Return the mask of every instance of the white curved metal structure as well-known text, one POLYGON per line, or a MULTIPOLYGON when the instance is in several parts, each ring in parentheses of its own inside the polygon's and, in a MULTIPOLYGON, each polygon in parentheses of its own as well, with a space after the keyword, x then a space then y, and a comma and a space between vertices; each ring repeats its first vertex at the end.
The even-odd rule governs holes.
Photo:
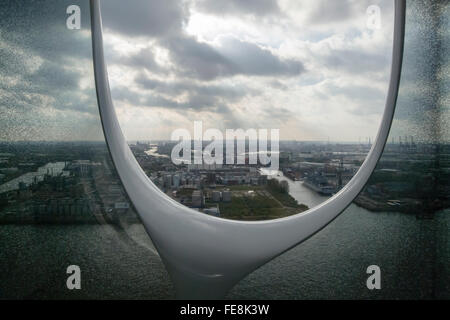
POLYGON ((91 0, 91 23, 95 76, 97 96, 104 133, 116 169, 124 186, 173 281, 178 297, 183 298, 219 298, 224 296, 228 290, 249 273, 287 250, 297 245, 323 228, 341 213, 361 191, 374 169, 381 155, 388 136, 395 108, 401 72, 405 22, 405 0, 395 0, 395 21, 392 63, 390 81, 385 109, 376 139, 365 161, 355 176, 341 191, 324 203, 305 212, 285 218, 259 222, 244 222, 221 219, 197 212, 178 203, 167 196, 156 187, 146 175, 136 160, 126 142, 117 119, 111 98, 106 66, 104 61, 101 18, 99 0, 91 0))

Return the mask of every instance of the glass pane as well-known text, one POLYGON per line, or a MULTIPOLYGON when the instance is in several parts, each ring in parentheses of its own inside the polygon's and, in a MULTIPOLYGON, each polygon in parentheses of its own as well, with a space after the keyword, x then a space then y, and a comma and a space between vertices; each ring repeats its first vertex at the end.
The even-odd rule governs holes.
POLYGON ((330 225, 307 241, 256 271, 238 285, 228 297, 232 298, 317 299, 450 299, 450 264, 449 159, 450 153, 449 144, 449 27, 450 7, 448 2, 407 1, 405 52, 400 91, 390 138, 377 168, 365 189, 352 205, 330 225), (366 270, 369 265, 378 265, 381 270, 381 290, 368 290, 366 286, 367 275, 366 270))
POLYGON ((0 298, 36 299, 107 298, 163 298, 172 296, 172 289, 168 276, 147 235, 135 213, 116 174, 104 140, 97 104, 93 73, 89 1, 76 1, 80 15, 80 29, 69 29, 66 22, 76 11, 66 12, 74 1, 4 1, 0 2, 0 272, 0 298), (67 268, 72 265, 80 266, 82 290, 69 290, 66 284, 68 277, 67 268))

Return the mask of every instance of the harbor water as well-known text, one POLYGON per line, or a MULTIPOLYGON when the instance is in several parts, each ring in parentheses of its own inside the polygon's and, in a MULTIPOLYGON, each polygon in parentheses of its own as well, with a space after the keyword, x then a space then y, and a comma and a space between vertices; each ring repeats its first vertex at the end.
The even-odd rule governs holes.
MULTIPOLYGON (((228 299, 413 299, 450 298, 450 210, 438 212, 432 220, 418 220, 412 215, 389 212, 371 212, 352 204, 342 215, 316 235, 250 274, 229 292, 228 299), (381 269, 382 290, 368 290, 366 286, 367 275, 366 270, 369 265, 378 265, 381 269)), ((105 224, 101 225, 0 225, 0 298, 61 299, 168 299, 175 297, 168 273, 153 248, 141 224, 133 224, 124 229, 105 224), (82 278, 82 290, 67 290, 66 285, 66 267, 73 264, 80 266, 82 278)), ((298 201, 311 206, 325 200, 297 182, 289 181, 290 192, 298 201)), ((281 176, 277 179, 287 179, 281 176)))

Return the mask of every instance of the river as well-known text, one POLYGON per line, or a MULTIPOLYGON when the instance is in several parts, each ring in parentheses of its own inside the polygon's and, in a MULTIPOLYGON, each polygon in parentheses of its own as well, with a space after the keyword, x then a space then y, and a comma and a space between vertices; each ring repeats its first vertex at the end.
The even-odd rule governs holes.
POLYGON ((38 168, 38 170, 34 172, 29 172, 24 174, 1 185, 0 186, 0 193, 6 192, 19 189, 19 185, 22 181, 25 185, 29 185, 33 182, 36 177, 36 182, 42 181, 45 174, 49 174, 53 176, 59 175, 60 173, 64 172, 63 170, 65 167, 65 162, 50 162, 43 166, 38 168))
POLYGON ((311 208, 323 202, 329 198, 328 196, 323 196, 312 190, 304 186, 302 181, 293 181, 289 178, 285 177, 281 171, 273 171, 261 169, 261 174, 271 174, 268 179, 274 178, 280 181, 287 181, 289 186, 289 194, 295 199, 296 199, 299 204, 304 204, 311 208))
MULTIPOLYGON (((438 213, 434 220, 418 220, 413 216, 395 213, 372 213, 353 205, 332 223, 316 235, 257 270, 239 283, 226 297, 233 299, 389 299, 450 298, 450 280, 449 211, 438 213), (366 267, 373 264, 380 266, 382 273, 382 290, 369 291, 366 287, 366 267)), ((0 225, 0 298, 96 299, 166 299, 175 297, 172 286, 159 257, 148 247, 149 241, 141 225, 131 225, 127 231, 142 239, 136 243, 123 231, 110 225, 0 225), (66 267, 72 264, 80 265, 82 275, 82 290, 66 290, 66 267)))
MULTIPOLYGON (((265 265, 248 276, 232 289, 227 298, 234 299, 411 299, 450 298, 450 210, 438 212, 433 220, 417 220, 414 215, 386 212, 373 213, 352 204, 333 222, 311 238, 265 265), (366 268, 374 264, 381 268, 381 290, 368 290, 366 286, 366 268)), ((124 229, 109 225, 0 225, 0 298, 95 299, 165 299, 174 298, 174 291, 166 271, 143 228, 141 224, 131 224, 124 229), (80 265, 82 275, 82 290, 66 290, 66 267, 72 264, 80 265)), ((311 207, 326 199, 303 187, 301 183, 288 180, 292 196, 311 207)), ((282 180, 287 178, 276 176, 282 180)))
POLYGON ((151 148, 149 150, 145 151, 146 154, 150 156, 164 158, 170 158, 167 155, 161 154, 158 153, 158 149, 157 145, 151 145, 151 148))

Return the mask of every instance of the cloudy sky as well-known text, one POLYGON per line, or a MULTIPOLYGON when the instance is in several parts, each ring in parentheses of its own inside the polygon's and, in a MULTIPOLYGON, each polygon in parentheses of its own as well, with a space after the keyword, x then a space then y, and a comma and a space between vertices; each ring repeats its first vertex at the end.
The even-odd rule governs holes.
MULTIPOLYGON (((384 105, 388 81, 392 44, 393 4, 392 0, 302 0, 164 0, 134 0, 126 3, 120 0, 102 1, 105 47, 113 98, 123 130, 128 140, 168 139, 175 128, 193 129, 193 121, 203 120, 205 129, 211 127, 221 129, 280 128, 280 139, 354 141, 375 135, 384 105), (367 7, 374 4, 381 8, 381 28, 376 30, 367 29, 367 7)), ((0 140, 93 140, 102 139, 93 78, 88 1, 51 0, 26 2, 4 1, 0 2, 0 140), (66 7, 75 3, 81 7, 81 30, 67 30, 66 25, 66 7)))
POLYGON ((356 141, 375 135, 384 105, 388 82, 392 47, 393 1, 263 0, 175 0, 157 1, 135 0, 124 6, 121 0, 102 1, 106 58, 114 101, 121 125, 128 139, 168 139, 175 128, 185 128, 192 131, 193 121, 202 120, 205 128, 280 128, 280 139, 356 141), (367 28, 367 7, 374 4, 381 8, 381 28, 377 30, 367 28))
POLYGON ((81 30, 68 30, 66 26, 66 8, 75 1, 67 0, 14 1, 0 1, 0 141, 27 140, 98 140, 103 139, 96 101, 92 64, 92 53, 90 33, 88 1, 75 2, 81 6, 81 30))

